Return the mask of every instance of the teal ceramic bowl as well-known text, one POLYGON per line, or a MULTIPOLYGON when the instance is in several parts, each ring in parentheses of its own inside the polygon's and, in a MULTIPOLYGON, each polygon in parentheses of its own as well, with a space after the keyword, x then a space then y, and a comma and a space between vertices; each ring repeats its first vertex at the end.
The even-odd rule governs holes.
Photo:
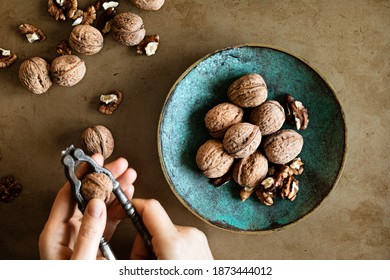
MULTIPOLYGON (((180 201, 194 214, 208 223, 220 228, 237 232, 254 233, 279 229, 300 220, 319 206, 332 190, 340 177, 346 154, 346 129, 343 111, 330 84, 305 61, 286 51, 273 47, 252 44, 232 47, 217 51, 202 58, 181 75, 168 94, 160 116, 158 132, 158 151, 163 172, 170 187, 180 201), (197 150, 206 140, 211 138, 204 125, 204 117, 208 110, 218 104, 227 100, 227 89, 234 80, 248 73, 257 73, 264 77, 268 88, 268 99, 279 99, 288 92, 308 108, 310 121, 307 130, 299 131, 304 139, 304 146, 300 156, 305 164, 305 171, 298 177, 300 189, 294 202, 276 197, 273 205, 268 207, 260 203, 254 195, 242 203, 239 196, 239 186, 233 181, 217 188, 198 169, 195 160, 197 150)), ((293 128, 288 123, 283 128, 293 128)))

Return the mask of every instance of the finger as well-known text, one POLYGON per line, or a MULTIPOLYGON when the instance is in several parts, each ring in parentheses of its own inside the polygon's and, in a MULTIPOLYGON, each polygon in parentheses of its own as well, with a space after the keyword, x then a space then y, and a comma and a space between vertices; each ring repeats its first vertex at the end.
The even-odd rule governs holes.
POLYGON ((131 260, 144 260, 149 258, 150 256, 150 254, 146 248, 145 244, 141 236, 137 233, 135 237, 131 252, 130 257, 131 260))
POLYGON ((147 199, 149 200, 141 199, 133 199, 132 202, 138 212, 142 218, 145 225, 149 231, 152 237, 158 234, 162 238, 169 237, 173 235, 177 234, 177 230, 175 226, 162 206, 157 200, 153 199, 147 199))
POLYGON ((97 254, 101 237, 102 237, 106 222, 106 206, 103 200, 97 199, 91 199, 88 204, 84 213, 78 237, 76 242, 72 259, 96 259, 97 254))

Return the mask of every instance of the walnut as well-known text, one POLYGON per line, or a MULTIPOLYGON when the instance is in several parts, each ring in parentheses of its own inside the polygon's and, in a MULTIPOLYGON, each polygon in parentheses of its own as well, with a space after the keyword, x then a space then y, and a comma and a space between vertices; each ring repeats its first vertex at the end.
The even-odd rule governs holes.
POLYGON ((299 156, 298 158, 293 159, 291 163, 289 165, 290 170, 292 174, 297 175, 301 175, 303 173, 304 169, 303 164, 304 166, 304 164, 299 156))
POLYGON ((17 197, 19 196, 22 191, 23 187, 17 181, 13 176, 8 175, 1 178, 0 183, 0 201, 7 202, 9 202, 13 200, 17 197))
POLYGON ((217 178, 221 177, 228 172, 234 162, 234 158, 229 155, 224 149, 221 141, 216 139, 210 139, 200 146, 197 152, 196 157, 196 161, 197 165, 206 177, 211 178, 217 178))
POLYGON ((284 123, 285 119, 285 113, 283 108, 280 103, 274 100, 268 100, 252 110, 250 116, 250 122, 253 124, 258 125, 263 136, 272 134, 280 129, 284 123))
POLYGON ((291 95, 287 95, 286 118, 289 122, 297 128, 297 130, 304 130, 307 128, 309 121, 308 112, 307 110, 300 101, 296 101, 291 95))
POLYGON ((229 86, 227 95, 230 101, 237 105, 245 108, 258 106, 266 100, 268 95, 267 87, 265 82, 263 78, 258 74, 254 73, 243 76, 236 80, 229 86))
POLYGON ((244 158, 248 156, 254 152, 258 147, 261 141, 262 136, 259 127, 255 125, 248 123, 245 122, 232 125, 226 132, 223 139, 223 145, 227 152, 235 158, 244 158))
POLYGON ((222 138, 228 128, 235 124, 242 122, 244 114, 244 110, 240 107, 231 103, 226 102, 217 105, 208 111, 204 118, 205 125, 209 132, 212 137, 217 138, 222 138))
POLYGON ((131 0, 131 3, 137 7, 137 8, 150 11, 155 11, 160 9, 163 5, 165 1, 163 0, 131 0))
POLYGON ((87 201, 91 200, 93 198, 97 198, 101 199, 107 203, 109 202, 111 193, 113 188, 113 184, 110 178, 106 174, 102 173, 98 173, 90 173, 83 177, 81 185, 81 189, 80 191, 83 198, 87 201))
POLYGON ((272 206, 274 202, 273 200, 276 196, 276 194, 275 193, 271 191, 267 191, 262 189, 257 189, 256 191, 256 195, 260 202, 267 206, 272 206))
POLYGON ((51 74, 52 80, 61 86, 66 86, 68 87, 73 86, 80 82, 84 76, 86 72, 86 66, 84 60, 83 60, 77 56, 73 55, 64 55, 56 58, 52 61, 51 68, 51 74))
POLYGON ((145 36, 143 40, 136 46, 137 54, 144 55, 142 54, 146 54, 148 56, 154 55, 158 49, 159 43, 160 38, 158 34, 154 34, 156 35, 149 35, 145 36))
POLYGON ((81 24, 88 25, 92 25, 94 21, 96 18, 96 11, 94 6, 88 6, 85 11, 81 10, 77 10, 73 18, 71 19, 74 19, 72 26, 75 26, 81 24))
POLYGON ((260 184, 267 174, 268 170, 268 161, 266 157, 259 151, 255 151, 254 153, 245 158, 240 159, 234 164, 233 171, 233 177, 234 181, 242 187, 240 195, 242 201, 245 201, 256 189, 260 184))
POLYGON ((68 18, 73 18, 74 15, 77 10, 78 3, 77 0, 48 0, 48 11, 51 16, 55 17, 56 20, 65 20, 68 18))
POLYGON ((303 146, 303 138, 300 134, 293 130, 285 129, 286 130, 281 130, 267 137, 267 138, 262 145, 268 160, 276 164, 285 164, 289 162, 295 158, 301 151, 303 146))
POLYGON ((108 8, 101 13, 97 20, 96 27, 100 32, 104 35, 110 32, 111 30, 111 23, 114 18, 117 14, 116 10, 113 8, 108 8))
POLYGON ((133 46, 137 45, 142 41, 145 36, 146 31, 145 31, 143 22, 142 18, 138 15, 134 13, 130 12, 126 12, 124 13, 120 13, 115 16, 111 23, 111 28, 113 35, 114 40, 124 45, 129 46, 133 46))
POLYGON ((0 68, 5 68, 9 66, 16 61, 17 57, 17 55, 9 50, 7 50, 0 48, 0 68))
POLYGON ((23 61, 19 69, 19 78, 23 86, 24 86, 31 92, 37 94, 41 94, 47 92, 52 85, 52 82, 50 78, 50 66, 43 58, 37 57, 33 57, 23 61))
POLYGON ((56 53, 60 55, 71 55, 72 53, 70 46, 67 40, 61 40, 58 44, 56 48, 56 53))
POLYGON ((103 95, 100 96, 100 101, 98 109, 98 111, 104 114, 111 115, 118 108, 121 103, 123 99, 123 93, 117 90, 114 90, 111 94, 103 95))
POLYGON ((88 25, 76 25, 72 30, 69 38, 69 42, 70 46, 80 54, 89 55, 93 55, 99 52, 103 47, 103 37, 99 30, 92 26, 88 25))
POLYGON ((19 30, 22 34, 26 36, 27 40, 31 43, 38 41, 38 42, 43 41, 47 38, 46 37, 42 30, 38 28, 33 25, 29 24, 26 23, 19 26, 19 30))
POLYGON ((83 131, 81 137, 86 147, 86 151, 91 154, 99 153, 103 155, 104 159, 107 159, 112 153, 114 149, 114 140, 112 134, 109 129, 104 126, 100 125, 95 125, 97 126, 90 127, 83 131))

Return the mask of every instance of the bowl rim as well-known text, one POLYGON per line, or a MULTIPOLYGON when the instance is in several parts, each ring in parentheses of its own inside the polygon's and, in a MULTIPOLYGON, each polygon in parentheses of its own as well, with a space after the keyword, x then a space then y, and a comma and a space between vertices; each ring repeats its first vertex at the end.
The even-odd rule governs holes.
POLYGON ((322 205, 337 185, 343 172, 347 156, 348 144, 348 135, 345 114, 340 102, 332 85, 319 70, 304 59, 288 50, 276 46, 258 43, 245 43, 241 44, 228 46, 209 53, 197 60, 186 69, 177 79, 170 89, 166 97, 160 113, 157 131, 157 143, 159 162, 166 181, 168 184, 171 190, 183 206, 191 213, 207 224, 219 229, 230 232, 248 235, 256 235, 269 233, 279 231, 290 227, 296 224, 306 218, 322 205), (333 97, 337 102, 341 115, 344 128, 344 144, 343 151, 344 151, 340 167, 335 180, 330 190, 322 200, 306 214, 292 222, 281 227, 261 230, 242 230, 238 229, 221 227, 207 220, 190 207, 177 192, 175 187, 169 176, 164 164, 164 160, 162 155, 161 138, 161 128, 166 107, 171 97, 177 86, 187 75, 190 72, 199 64, 203 61, 216 54, 227 50, 239 48, 246 48, 244 47, 261 48, 266 48, 285 53, 301 61, 315 72, 326 84, 329 88, 333 97))

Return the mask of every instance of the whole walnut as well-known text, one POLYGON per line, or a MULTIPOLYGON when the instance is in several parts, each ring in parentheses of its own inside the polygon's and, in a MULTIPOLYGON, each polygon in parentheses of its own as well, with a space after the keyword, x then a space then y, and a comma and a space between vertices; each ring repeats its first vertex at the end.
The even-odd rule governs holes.
POLYGON ((114 40, 124 45, 129 46, 133 46, 137 45, 142 41, 145 36, 146 32, 144 28, 144 24, 142 18, 138 15, 134 13, 130 12, 126 12, 124 13, 120 13, 115 16, 111 23, 111 29, 113 36, 114 40))
POLYGON ((75 55, 63 55, 56 58, 52 61, 51 68, 51 74, 53 81, 62 86, 68 86, 66 87, 72 86, 76 84, 81 81, 84 76, 86 72, 86 66, 84 60, 75 55))
POLYGON ((229 128, 226 132, 223 139, 223 145, 226 151, 235 158, 245 158, 251 154, 257 149, 260 144, 262 137, 259 127, 255 125, 246 122, 242 122, 234 125, 229 128))
POLYGON ((283 125, 286 119, 284 109, 282 105, 278 102, 274 100, 268 100, 253 109, 250 115, 250 122, 255 125, 259 126, 261 132, 263 136, 272 134, 280 129, 283 125))
POLYGON ((233 125, 242 122, 244 114, 244 110, 242 108, 231 103, 226 102, 217 105, 208 111, 204 118, 205 125, 209 132, 212 137, 218 138, 222 138, 228 128, 233 125))
POLYGON ((159 10, 163 5, 165 1, 163 0, 131 0, 131 3, 140 9, 154 11, 159 10))
POLYGON ((289 129, 284 129, 286 130, 281 130, 271 135, 264 141, 262 145, 268 160, 276 164, 286 164, 293 160, 301 151, 303 147, 303 138, 300 134, 293 130, 289 129))
POLYGON ((237 105, 245 108, 258 106, 266 100, 268 95, 268 92, 266 84, 263 78, 259 74, 254 73, 243 76, 236 80, 229 86, 227 95, 230 101, 237 105))
POLYGON ((240 193, 241 200, 244 201, 250 196, 261 183, 266 176, 268 171, 268 160, 260 151, 256 151, 247 157, 240 159, 234 164, 233 171, 233 178, 236 183, 243 187, 240 193))
POLYGON ((94 172, 88 174, 82 179, 80 192, 83 198, 87 201, 91 200, 93 198, 97 198, 101 199, 107 203, 109 202, 110 196, 113 188, 113 184, 110 178, 106 174, 94 172))
POLYGON ((69 45, 80 54, 89 55, 93 55, 99 52, 103 47, 103 36, 99 30, 94 27, 90 25, 85 25, 82 24, 75 26, 72 30, 70 34, 69 41, 69 45))
POLYGON ((52 85, 52 82, 50 78, 50 65, 43 58, 37 57, 33 57, 25 60, 21 63, 19 70, 19 78, 23 86, 24 86, 31 92, 37 94, 41 94, 47 92, 52 85))
POLYGON ((260 185, 261 181, 266 177, 268 170, 268 160, 260 151, 256 151, 247 157, 239 159, 234 165, 233 172, 233 178, 237 184, 245 188, 250 189, 254 188, 260 185))
POLYGON ((197 152, 196 157, 196 161, 197 165, 206 177, 211 178, 218 178, 226 174, 229 170, 233 164, 234 158, 227 153, 224 149, 221 141, 216 139, 210 139, 200 146, 197 152))
POLYGON ((96 125, 88 128, 82 132, 81 137, 88 153, 91 154, 99 153, 103 155, 104 159, 107 159, 112 153, 114 149, 114 140, 112 134, 109 129, 104 126, 100 125, 96 125))

